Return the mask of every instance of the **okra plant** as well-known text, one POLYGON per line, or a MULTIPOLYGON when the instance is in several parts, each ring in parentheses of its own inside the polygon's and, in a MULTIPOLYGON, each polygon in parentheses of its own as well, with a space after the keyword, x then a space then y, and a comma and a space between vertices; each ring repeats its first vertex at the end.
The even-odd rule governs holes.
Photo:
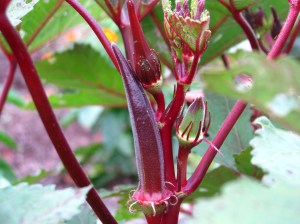
MULTIPOLYGON (((95 104, 113 107, 128 107, 134 143, 138 183, 128 196, 128 213, 143 213, 147 224, 203 223, 249 223, 244 216, 236 214, 236 218, 231 217, 233 204, 237 214, 240 206, 249 212, 249 221, 259 223, 262 219, 266 223, 300 223, 297 215, 300 179, 299 173, 300 133, 299 119, 300 101, 299 56, 297 52, 297 39, 300 29, 299 13, 300 0, 279 1, 239 0, 97 0, 93 1, 59 0, 42 1, 0 0, 0 46, 9 63, 7 79, 3 85, 0 104, 2 112, 18 64, 37 111, 60 158, 69 174, 79 188, 90 187, 85 199, 103 224, 117 223, 123 219, 115 217, 107 207, 77 160, 66 139, 53 111, 58 104, 46 95, 41 78, 48 80, 61 80, 62 86, 85 92, 83 105, 95 104), (82 47, 85 37, 70 37, 77 44, 71 49, 54 50, 45 56, 51 41, 62 42, 61 36, 75 29, 87 33, 75 20, 57 30, 50 28, 61 21, 55 17, 61 8, 73 9, 70 14, 79 14, 98 39, 88 47, 82 47), (284 215, 271 217, 277 205, 268 201, 278 196, 279 205, 290 211, 284 215), (239 51, 235 53, 227 51, 244 39, 253 52, 239 51), (103 18, 114 22, 116 31, 101 27, 103 18), (111 74, 120 73, 124 90, 118 87, 111 74), (91 95, 85 84, 104 90, 98 92, 99 96, 91 95), (261 214, 251 215, 257 209, 251 208, 255 203, 263 206, 261 214), (96 69, 106 66, 107 73, 95 73, 92 66, 96 69), (179 222, 180 213, 187 213, 186 218, 179 222), (285 131, 273 126, 270 119, 281 128, 291 130, 285 131), (185 203, 195 206, 189 210, 184 207, 185 203), (86 60, 85 52, 95 52, 86 60), (77 68, 81 62, 86 70, 77 68), (97 77, 87 78, 90 72, 97 77), (105 76, 102 83, 97 76, 105 76), (109 35, 117 36, 114 41, 109 35), (90 67, 84 66, 85 61, 90 67)), ((62 106, 69 107, 79 94, 75 93, 73 101, 62 106)))

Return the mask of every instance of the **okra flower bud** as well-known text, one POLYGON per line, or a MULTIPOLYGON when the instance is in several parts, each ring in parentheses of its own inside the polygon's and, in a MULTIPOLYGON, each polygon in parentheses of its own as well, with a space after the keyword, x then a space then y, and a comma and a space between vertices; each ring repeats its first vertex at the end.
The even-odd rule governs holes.
POLYGON ((266 18, 266 16, 264 11, 260 6, 256 12, 251 12, 247 9, 246 11, 245 9, 245 17, 247 21, 248 21, 252 28, 257 29, 264 27, 267 23, 266 18))
POLYGON ((282 27, 282 24, 274 7, 271 7, 272 14, 273 18, 273 22, 271 31, 271 35, 273 39, 277 39, 276 38, 280 32, 282 27))
POLYGON ((153 94, 159 92, 161 89, 161 66, 160 61, 157 54, 154 50, 150 48, 145 38, 135 11, 133 1, 129 0, 127 4, 129 17, 132 29, 133 45, 134 43, 133 50, 134 48, 133 56, 133 60, 131 63, 135 71, 137 77, 140 82, 146 90, 153 94))
POLYGON ((141 207, 145 211, 151 210, 151 215, 164 215, 165 203, 172 196, 172 192, 167 189, 165 180, 164 167, 163 148, 161 138, 158 127, 156 122, 154 113, 146 95, 140 83, 136 78, 136 76, 130 65, 116 45, 112 44, 112 48, 117 59, 119 66, 126 94, 133 133, 137 167, 139 179, 139 185, 132 196, 132 199, 136 201, 141 207))
POLYGON ((204 9, 205 1, 203 0, 192 0, 189 8, 189 0, 177 0, 176 3, 175 10, 171 11, 171 2, 168 0, 163 0, 163 6, 165 21, 164 19, 164 24, 167 36, 170 42, 172 48, 175 52, 177 56, 182 62, 183 54, 202 54, 206 50, 209 38, 211 37, 211 31, 209 30, 210 16, 209 12, 204 9))
POLYGON ((181 117, 177 123, 176 132, 179 142, 180 146, 191 148, 199 144, 203 139, 209 128, 211 118, 208 109, 207 102, 204 102, 202 98, 196 98, 188 108, 186 115, 181 117))

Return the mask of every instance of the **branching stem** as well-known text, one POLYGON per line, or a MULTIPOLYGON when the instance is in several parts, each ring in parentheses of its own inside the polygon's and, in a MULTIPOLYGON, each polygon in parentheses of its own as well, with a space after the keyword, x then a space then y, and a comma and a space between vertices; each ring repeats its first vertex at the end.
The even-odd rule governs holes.
POLYGON ((66 0, 66 2, 76 10, 88 24, 94 32, 106 51, 115 66, 118 70, 119 72, 118 64, 113 52, 111 48, 111 44, 110 42, 105 35, 103 31, 96 20, 92 17, 86 9, 76 0, 66 0))
MULTIPOLYGON (((90 181, 84 172, 73 153, 58 123, 53 111, 48 100, 37 72, 26 48, 19 35, 9 21, 5 13, 6 12, 0 12, 0 30, 11 48, 16 60, 19 65, 27 86, 31 94, 34 103, 47 132, 59 156, 70 175, 78 187, 85 187, 91 185, 90 181)), ((101 221, 106 224, 116 224, 116 221, 102 201, 97 192, 93 187, 87 194, 87 201, 101 221)))
POLYGON ((292 4, 291 4, 289 12, 286 20, 285 23, 280 32, 277 39, 276 40, 269 53, 267 58, 270 59, 274 59, 280 55, 285 44, 289 36, 296 21, 299 14, 300 7, 297 7, 292 4))
POLYGON ((300 31, 300 19, 299 19, 295 28, 294 29, 294 30, 291 35, 289 42, 286 47, 284 52, 285 54, 289 54, 290 53, 297 38, 300 31))
POLYGON ((222 0, 219 0, 219 2, 223 5, 231 12, 233 17, 243 30, 248 39, 253 50, 259 50, 259 43, 253 30, 249 24, 245 19, 241 13, 235 8, 233 0, 230 0, 230 5, 229 5, 222 0))

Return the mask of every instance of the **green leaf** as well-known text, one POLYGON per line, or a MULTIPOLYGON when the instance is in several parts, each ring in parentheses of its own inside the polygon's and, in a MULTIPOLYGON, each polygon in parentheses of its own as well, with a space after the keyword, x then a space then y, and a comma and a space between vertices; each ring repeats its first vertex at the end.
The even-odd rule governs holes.
POLYGON ((0 213, 0 219, 2 223, 17 224, 21 223, 26 224, 38 223, 43 224, 57 223, 63 219, 69 219, 79 212, 79 206, 84 203, 86 195, 90 187, 77 190, 69 188, 62 190, 55 190, 55 186, 48 186, 20 184, 19 185, 0 189, 0 204, 1 208, 0 213))
MULTIPOLYGON (((214 161, 221 164, 233 169, 237 170, 236 167, 234 155, 238 154, 249 147, 249 141, 253 138, 253 133, 252 128, 250 122, 251 111, 248 107, 242 115, 228 136, 220 149, 224 156, 217 155, 214 161)), ((208 91, 206 91, 204 100, 208 101, 208 110, 210 111, 212 119, 211 120, 211 125, 208 131, 209 137, 206 139, 212 140, 215 136, 224 120, 227 116, 233 107, 236 101, 224 96, 208 91)), ((208 147, 207 143, 203 142, 195 149, 200 152, 201 155, 203 155, 208 147)))
POLYGON ((256 131, 256 136, 252 139, 250 143, 253 148, 251 153, 253 156, 252 163, 262 168, 267 174, 263 177, 263 181, 269 185, 279 184, 283 184, 295 186, 300 186, 300 136, 288 131, 283 130, 275 128, 269 120, 265 117, 259 117, 254 123, 262 127, 256 131))
MULTIPOLYGON (((40 27, 42 22, 47 22, 43 25, 43 29, 39 33, 34 40, 30 45, 29 50, 34 51, 41 48, 54 39, 64 36, 65 38, 60 39, 60 44, 52 44, 49 50, 55 50, 52 48, 59 48, 60 50, 64 48, 71 42, 76 41, 78 34, 70 29, 82 23, 84 23, 83 27, 87 30, 89 29, 82 18, 70 5, 65 3, 61 0, 54 0, 48 1, 40 0, 36 5, 34 9, 28 14, 24 18, 22 24, 22 29, 25 35, 23 37, 24 42, 27 43, 34 36, 36 32, 40 27)), ((104 18, 104 14, 97 5, 95 1, 84 1, 82 0, 81 3, 96 19, 104 18)))
POLYGON ((217 68, 215 67, 204 71, 204 78, 208 88, 222 94, 236 98, 240 98, 255 105, 259 109, 273 117, 280 123, 296 131, 300 132, 300 123, 295 121, 300 115, 300 100, 298 96, 300 95, 300 78, 298 74, 300 67, 299 63, 293 59, 286 57, 282 57, 275 61, 267 60, 265 56, 257 53, 240 52, 231 56, 231 66, 229 70, 222 67, 217 68), (241 84, 236 83, 240 80, 242 80, 241 84), (269 84, 272 88, 266 88, 269 84))
MULTIPOLYGON (((235 8, 239 10, 244 9, 257 2, 259 1, 257 0, 233 0, 233 4, 235 8)), ((230 0, 226 0, 223 2, 226 2, 229 6, 230 4, 230 0)))
POLYGON ((35 175, 30 175, 23 178, 19 180, 12 183, 14 185, 26 182, 26 183, 31 184, 35 184, 37 183, 41 180, 48 176, 51 172, 52 171, 41 170, 35 175))
POLYGON ((33 0, 29 1, 25 0, 12 0, 7 10, 7 14, 9 19, 13 26, 16 26, 20 24, 23 17, 32 10, 33 10, 33 6, 39 1, 37 0, 33 0))
POLYGON ((193 218, 188 221, 187 224, 193 224, 197 223, 208 224, 227 224, 240 223, 244 224, 263 223, 281 224, 283 223, 296 224, 300 223, 300 215, 299 217, 300 206, 299 202, 300 198, 300 188, 288 188, 281 186, 274 187, 270 189, 251 179, 242 178, 238 181, 232 182, 226 185, 223 189, 221 195, 213 198, 203 199, 198 200, 198 202, 195 207, 193 218))
POLYGON ((5 133, 1 131, 0 132, 0 142, 8 147, 12 149, 17 149, 17 143, 9 136, 5 133))
MULTIPOLYGON (((206 1, 206 7, 209 11, 211 16, 211 23, 210 27, 212 31, 212 36, 209 43, 206 51, 201 59, 201 63, 204 64, 219 56, 231 47, 237 44, 246 39, 246 37, 243 32, 239 25, 234 21, 230 12, 220 3, 216 0, 206 1)), ((259 6, 263 8, 268 18, 272 19, 270 15, 271 14, 270 5, 274 6, 279 16, 283 19, 285 18, 289 9, 289 5, 287 1, 260 0, 236 0, 235 3, 238 8, 243 8, 248 5, 252 5, 251 9, 255 9, 259 6)))
POLYGON ((63 224, 97 224, 98 217, 97 219, 97 217, 90 207, 85 205, 84 207, 84 205, 80 207, 81 212, 73 216, 73 218, 67 221, 64 221, 63 224))
MULTIPOLYGON (((134 203, 134 201, 130 201, 130 195, 132 195, 132 191, 136 188, 130 185, 121 185, 114 189, 114 191, 105 191, 107 190, 102 191, 101 195, 105 198, 117 197, 119 198, 118 202, 119 206, 116 212, 115 217, 117 221, 128 220, 129 220, 141 217, 142 215, 142 213, 141 212, 135 213, 133 214, 129 212, 128 207, 131 203, 134 203)), ((138 209, 138 206, 134 207, 134 209, 138 209)))
POLYGON ((9 181, 10 182, 12 182, 16 180, 16 176, 14 171, 12 167, 4 160, 0 158, 0 177, 2 177, 9 181))
POLYGON ((221 166, 215 169, 214 169, 206 174, 198 189, 192 194, 192 196, 187 198, 188 201, 193 201, 197 198, 207 197, 211 197, 216 195, 220 193, 223 185, 229 182, 237 179, 239 174, 232 170, 224 166, 221 166))
POLYGON ((252 157, 251 153, 252 149, 250 146, 249 148, 243 151, 238 155, 235 155, 235 160, 238 171, 243 174, 260 180, 264 174, 264 173, 261 168, 260 168, 256 166, 251 163, 252 157))
POLYGON ((121 78, 116 69, 107 63, 100 54, 88 46, 76 45, 73 49, 60 54, 56 54, 53 59, 53 61, 43 61, 35 63, 41 77, 45 81, 66 89, 62 94, 50 96, 49 98, 53 107, 69 107, 89 105, 93 104, 114 107, 126 106, 126 99, 121 78))

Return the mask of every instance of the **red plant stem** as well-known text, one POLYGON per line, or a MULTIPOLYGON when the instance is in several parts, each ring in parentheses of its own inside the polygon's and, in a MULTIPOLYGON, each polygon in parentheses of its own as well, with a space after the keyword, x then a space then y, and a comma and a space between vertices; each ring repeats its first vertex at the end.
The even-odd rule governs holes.
POLYGON ((195 76, 199 61, 201 54, 196 54, 194 57, 192 65, 188 75, 187 76, 187 77, 182 80, 183 83, 187 85, 190 85, 193 80, 195 76))
POLYGON ((284 52, 285 54, 289 54, 292 49, 296 39, 297 39, 297 37, 300 31, 300 20, 299 20, 291 35, 289 42, 286 47, 284 52))
POLYGON ((257 40, 259 41, 260 49, 267 55, 269 51, 264 44, 261 39, 257 40))
POLYGON ((290 5, 290 9, 286 20, 285 23, 280 32, 277 39, 276 40, 269 53, 267 58, 270 59, 274 59, 279 56, 288 38, 297 19, 299 13, 300 7, 297 7, 292 4, 290 5))
POLYGON ((238 10, 236 10, 234 5, 233 0, 230 0, 230 5, 226 4, 223 0, 219 0, 219 2, 223 5, 231 12, 233 17, 243 30, 248 39, 253 50, 259 50, 259 44, 255 34, 253 30, 249 24, 243 16, 238 10))
POLYGON ((171 183, 174 184, 175 184, 175 177, 174 164, 172 146, 172 125, 165 125, 161 130, 160 128, 160 133, 162 141, 164 158, 164 167, 165 177, 166 181, 171 183))
POLYGON ((227 68, 228 70, 229 66, 229 60, 226 54, 224 52, 221 56, 223 63, 226 69, 227 68))
POLYGON ((162 216, 163 215, 159 214, 154 216, 150 215, 145 215, 146 221, 147 219, 147 224, 162 224, 162 216))
POLYGON ((34 40, 45 26, 54 15, 64 2, 64 0, 59 0, 54 7, 46 17, 39 25, 37 28, 29 38, 27 42, 26 43, 27 46, 29 46, 34 40))
POLYGON ((157 104, 156 117, 156 119, 158 122, 161 116, 165 110, 165 102, 164 95, 162 91, 159 92, 155 94, 153 94, 153 96, 157 104))
POLYGON ((130 64, 133 63, 133 54, 134 50, 133 45, 133 40, 131 28, 130 24, 119 28, 121 32, 121 33, 125 48, 126 57, 130 62, 130 64))
MULTIPOLYGON (((188 180, 186 185, 182 188, 182 191, 187 194, 190 194, 195 191, 203 179, 209 167, 217 153, 213 146, 210 146, 206 152, 201 160, 192 176, 188 180)), ((234 106, 232 110, 227 117, 224 122, 217 134, 212 143, 215 147, 220 148, 228 135, 239 118, 241 116, 247 105, 244 101, 240 100, 238 100, 234 106)))
POLYGON ((186 170, 187 172, 188 157, 191 151, 191 149, 180 146, 179 148, 178 161, 180 163, 180 167, 181 175, 180 173, 181 178, 182 179, 177 181, 181 181, 181 186, 182 186, 186 185, 187 175, 186 170))
POLYGON ((162 128, 160 129, 160 133, 162 141, 164 153, 164 157, 165 167, 164 165, 165 175, 166 181, 171 183, 175 185, 175 178, 174 163, 173 159, 172 142, 172 128, 175 121, 181 109, 184 102, 185 93, 184 86, 178 83, 174 98, 169 107, 165 112, 161 118, 159 122, 160 123, 162 124, 162 128))
POLYGON ((163 218, 161 224, 177 224, 178 222, 179 215, 180 211, 180 207, 182 202, 184 199, 185 198, 180 198, 176 204, 174 205, 169 205, 168 209, 163 218))
POLYGON ((4 84, 2 90, 0 98, 0 115, 2 114, 3 108, 7 98, 8 93, 10 89, 14 78, 16 67, 16 63, 13 57, 12 56, 8 58, 9 62, 9 67, 7 76, 4 84))
POLYGON ((160 0, 153 0, 149 5, 148 3, 147 8, 139 17, 140 22, 149 12, 151 12, 159 1, 160 0))
MULTIPOLYGON (((51 140, 59 156, 67 170, 77 186, 81 188, 91 185, 90 181, 84 172, 73 153, 61 129, 53 112, 33 63, 27 50, 19 35, 9 21, 5 13, 6 12, 0 12, 0 30, 10 46, 15 57, 19 65, 24 78, 40 117, 51 140)), ((109 211, 104 204, 94 188, 92 188, 87 195, 87 201, 93 209, 96 214, 103 223, 108 224, 117 223, 109 211)))
POLYGON ((105 35, 103 31, 96 20, 92 17, 86 9, 76 0, 66 0, 66 2, 76 10, 88 24, 94 32, 97 37, 101 43, 117 69, 119 72, 118 64, 114 54, 111 48, 111 44, 110 42, 105 35))

